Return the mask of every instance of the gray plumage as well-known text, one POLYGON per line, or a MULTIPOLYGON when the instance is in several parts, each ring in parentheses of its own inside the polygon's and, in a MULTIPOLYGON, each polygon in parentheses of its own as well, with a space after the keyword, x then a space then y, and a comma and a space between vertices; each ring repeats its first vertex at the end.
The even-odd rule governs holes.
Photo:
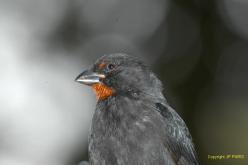
POLYGON ((196 154, 188 128, 180 117, 168 104, 162 93, 162 85, 159 79, 150 71, 148 67, 138 60, 125 54, 112 54, 101 57, 91 69, 94 72, 106 74, 106 77, 102 82, 115 90, 115 95, 103 100, 97 102, 96 110, 92 120, 92 124, 89 139, 89 160, 91 165, 197 165, 198 163, 196 154), (102 62, 115 65, 114 69, 105 68, 105 70, 96 66, 102 62))

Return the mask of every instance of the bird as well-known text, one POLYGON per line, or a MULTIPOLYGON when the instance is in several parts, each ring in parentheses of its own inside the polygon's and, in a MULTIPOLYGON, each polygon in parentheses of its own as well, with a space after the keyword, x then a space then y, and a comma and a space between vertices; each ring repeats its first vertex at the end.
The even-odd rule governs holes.
POLYGON ((94 64, 76 77, 75 81, 90 86, 95 92, 97 99, 96 109, 93 116, 88 140, 89 164, 92 165, 198 165, 199 163, 197 155, 190 132, 182 118, 178 114, 168 103, 163 94, 163 86, 161 82, 146 64, 135 56, 124 53, 114 53, 101 56, 94 64))

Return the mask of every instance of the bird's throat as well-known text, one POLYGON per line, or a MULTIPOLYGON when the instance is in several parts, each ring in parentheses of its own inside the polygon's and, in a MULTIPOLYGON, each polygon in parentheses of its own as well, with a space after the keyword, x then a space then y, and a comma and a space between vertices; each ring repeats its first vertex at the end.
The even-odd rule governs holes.
POLYGON ((98 100, 102 100, 106 99, 111 96, 114 95, 115 91, 114 93, 114 90, 109 87, 108 87, 105 85, 101 83, 95 83, 97 84, 93 84, 92 87, 96 95, 97 99, 98 100))

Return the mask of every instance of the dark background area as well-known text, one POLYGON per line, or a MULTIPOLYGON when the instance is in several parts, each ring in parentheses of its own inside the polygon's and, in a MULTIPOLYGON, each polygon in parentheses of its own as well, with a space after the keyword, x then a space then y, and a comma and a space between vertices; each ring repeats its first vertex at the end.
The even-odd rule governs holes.
POLYGON ((163 82, 164 86, 164 93, 170 103, 182 117, 190 129, 201 163, 205 165, 240 165, 248 163, 248 155, 244 159, 208 160, 208 155, 248 154, 248 65, 248 0, 240 0, 129 0, 14 0, 8 1, 0 0, 0 100, 0 165, 76 165, 80 160, 87 159, 87 138, 91 120, 95 105, 95 98, 91 90, 74 82, 75 77, 102 55, 115 52, 125 52, 139 57, 148 64, 163 82))

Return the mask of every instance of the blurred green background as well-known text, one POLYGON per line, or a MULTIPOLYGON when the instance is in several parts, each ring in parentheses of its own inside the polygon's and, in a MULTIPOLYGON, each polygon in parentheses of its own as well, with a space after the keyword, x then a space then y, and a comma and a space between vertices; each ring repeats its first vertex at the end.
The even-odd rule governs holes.
POLYGON ((74 78, 84 69, 93 63, 95 59, 105 54, 116 52, 125 52, 139 57, 148 64, 163 82, 164 86, 164 93, 170 103, 182 117, 190 129, 202 165, 243 165, 248 164, 248 57, 248 0, 137 0, 14 0, 8 1, 0 0, 0 71, 1 75, 0 88, 0 164, 7 165, 71 165, 76 164, 81 160, 87 159, 87 138, 95 103, 93 92, 88 88, 75 83, 74 78), (245 155, 245 159, 210 160, 207 155, 245 155))

